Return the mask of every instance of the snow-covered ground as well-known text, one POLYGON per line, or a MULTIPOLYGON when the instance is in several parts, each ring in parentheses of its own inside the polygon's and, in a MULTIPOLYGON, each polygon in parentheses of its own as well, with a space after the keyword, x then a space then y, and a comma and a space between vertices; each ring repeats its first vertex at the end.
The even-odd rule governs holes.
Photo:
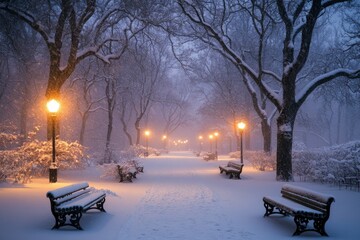
MULTIPOLYGON (((218 161, 205 161, 187 152, 173 152, 168 155, 147 158, 142 160, 145 170, 133 183, 120 183, 112 179, 100 179, 101 171, 94 167, 79 171, 59 172, 58 183, 49 184, 47 179, 34 179, 32 183, 23 185, 0 184, 0 240, 39 240, 76 239, 129 240, 166 240, 177 239, 181 240, 254 239, 321 239, 320 234, 309 232, 296 237, 291 237, 296 225, 291 217, 262 217, 265 211, 262 201, 263 195, 279 195, 280 189, 284 183, 275 181, 275 172, 258 172, 246 164, 243 170, 242 180, 232 180, 219 173, 218 164, 225 164, 230 159, 222 158, 218 161), (95 211, 84 214, 80 223, 85 230, 80 231, 70 227, 65 227, 58 230, 51 230, 54 220, 50 210, 49 200, 45 196, 47 191, 81 181, 87 181, 94 188, 107 190, 107 198, 104 206, 107 212, 103 213, 95 211)), ((313 183, 296 182, 292 184, 332 195, 336 198, 332 206, 330 219, 325 227, 330 237, 325 239, 360 239, 360 192, 340 189, 336 186, 324 185, 313 183)))

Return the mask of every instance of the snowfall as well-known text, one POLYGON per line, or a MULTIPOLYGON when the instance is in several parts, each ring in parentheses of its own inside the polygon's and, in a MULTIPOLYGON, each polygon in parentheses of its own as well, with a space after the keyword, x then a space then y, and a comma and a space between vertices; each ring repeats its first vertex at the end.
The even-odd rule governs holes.
POLYGON ((0 240, 55 240, 59 239, 114 240, 170 240, 174 239, 189 240, 220 240, 284 239, 360 239, 360 192, 356 189, 347 189, 334 185, 296 181, 291 184, 334 196, 335 200, 331 207, 331 215, 325 227, 329 237, 322 237, 316 232, 306 232, 299 236, 292 236, 296 227, 292 217, 277 216, 263 217, 265 210, 262 200, 263 196, 278 196, 284 182, 275 181, 275 172, 264 172, 253 169, 246 161, 240 180, 230 179, 224 174, 220 175, 218 166, 227 163, 230 159, 221 155, 218 161, 205 161, 189 152, 170 152, 169 154, 139 159, 145 168, 132 183, 127 182, 119 183, 116 179, 101 178, 101 170, 97 167, 89 167, 83 170, 59 171, 57 183, 51 183, 45 178, 33 179, 31 183, 23 185, 0 183, 0 240), (84 181, 88 182, 91 187, 106 192, 105 212, 92 210, 82 215, 80 223, 84 230, 79 230, 68 226, 55 230, 50 230, 55 222, 50 210, 50 203, 46 196, 47 191, 84 181))

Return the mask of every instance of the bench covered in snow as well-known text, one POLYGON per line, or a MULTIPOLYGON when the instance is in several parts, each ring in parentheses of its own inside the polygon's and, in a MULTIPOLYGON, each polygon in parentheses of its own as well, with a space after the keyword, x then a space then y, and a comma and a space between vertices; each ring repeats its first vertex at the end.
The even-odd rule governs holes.
POLYGON ((299 235, 304 232, 309 231, 315 231, 319 233, 323 236, 328 236, 325 230, 325 224, 329 218, 331 205, 334 200, 334 197, 329 195, 323 194, 299 187, 286 184, 282 187, 281 192, 282 196, 274 197, 265 196, 263 199, 264 205, 266 211, 263 217, 275 214, 289 215, 293 216, 296 224, 296 229, 293 235, 299 235), (309 221, 313 221, 313 228, 307 228, 309 221), (275 208, 278 211, 274 211, 275 208))
POLYGON ((216 160, 216 154, 211 152, 207 152, 209 153, 204 153, 203 155, 203 159, 206 161, 212 160, 216 160))
POLYGON ((240 163, 240 164, 230 161, 224 166, 220 165, 219 167, 220 171, 220 174, 224 173, 229 176, 230 179, 235 177, 239 179, 240 179, 240 174, 242 173, 242 169, 244 165, 245 164, 240 163))
POLYGON ((83 182, 60 188, 47 192, 46 196, 50 199, 51 211, 55 219, 55 225, 52 227, 57 229, 63 226, 72 226, 82 231, 80 224, 80 220, 82 216, 82 213, 87 211, 91 209, 97 209, 105 213, 104 205, 106 194, 103 192, 92 192, 89 188, 88 183, 83 182))

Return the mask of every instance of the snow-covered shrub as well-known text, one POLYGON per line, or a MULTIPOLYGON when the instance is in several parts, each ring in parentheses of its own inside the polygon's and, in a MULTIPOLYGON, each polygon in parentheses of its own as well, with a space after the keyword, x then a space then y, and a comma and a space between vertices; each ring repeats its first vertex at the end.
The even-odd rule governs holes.
POLYGON ((269 171, 274 170, 276 165, 275 156, 269 153, 268 153, 261 151, 245 151, 244 156, 251 164, 255 169, 262 171, 269 171))
POLYGON ((160 155, 160 151, 157 150, 157 149, 150 147, 146 147, 141 145, 137 145, 135 146, 131 146, 124 152, 124 156, 127 155, 127 158, 136 157, 144 156, 147 151, 149 156, 152 155, 156 155, 156 156, 160 155))
MULTIPOLYGON (((51 141, 43 141, 33 140, 26 142, 21 146, 13 150, 8 150, 0 151, 0 176, 2 176, 2 181, 9 180, 16 182, 24 183, 29 182, 32 177, 46 176, 50 165, 52 161, 52 145, 51 141)), ((76 169, 85 167, 86 163, 87 157, 84 153, 84 147, 76 142, 69 142, 58 140, 56 142, 56 162, 59 169, 76 169)))
POLYGON ((239 159, 240 157, 240 151, 236 151, 234 152, 230 152, 229 155, 230 158, 239 159))
POLYGON ((21 135, 17 134, 17 129, 13 124, 9 123, 4 123, 0 124, 0 150, 7 150, 11 148, 14 148, 14 146, 17 146, 21 137, 21 135))
POLYGON ((134 168, 136 169, 140 166, 140 162, 137 160, 133 159, 131 160, 126 160, 118 163, 114 163, 99 165, 98 168, 102 171, 101 178, 110 178, 119 180, 120 177, 118 173, 118 167, 116 166, 120 165, 121 166, 123 171, 126 172, 130 170, 130 168, 134 168))
MULTIPOLYGON (((243 157, 256 169, 261 171, 265 171, 274 170, 276 165, 276 163, 275 156, 271 154, 263 152, 264 151, 245 151, 243 152, 244 156, 243 157)), ((240 158, 240 151, 235 151, 237 152, 230 152, 229 155, 231 158, 238 159, 240 158)))
POLYGON ((347 177, 355 176, 360 177, 360 141, 356 141, 345 144, 321 149, 310 151, 293 151, 293 173, 301 179, 315 181, 331 183, 340 181, 347 177))
POLYGON ((104 179, 111 178, 115 179, 119 178, 117 167, 117 164, 113 163, 108 163, 110 164, 106 164, 98 165, 98 169, 99 167, 102 173, 100 177, 101 178, 106 178, 104 179))
MULTIPOLYGON (((104 153, 96 153, 92 154, 92 158, 97 159, 97 164, 102 164, 104 163, 103 159, 106 157, 108 161, 108 163, 118 163, 126 161, 132 159, 137 158, 141 156, 145 153, 146 149, 139 145, 137 146, 131 146, 124 150, 119 151, 119 150, 112 149, 108 149, 105 153, 106 156, 104 158, 104 153)), ((150 152, 150 147, 149 150, 150 152)))

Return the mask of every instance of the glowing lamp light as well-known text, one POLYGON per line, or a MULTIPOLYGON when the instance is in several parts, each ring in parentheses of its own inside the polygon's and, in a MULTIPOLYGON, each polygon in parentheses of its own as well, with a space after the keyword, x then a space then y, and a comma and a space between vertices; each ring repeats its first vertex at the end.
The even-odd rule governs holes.
POLYGON ((54 114, 57 113, 60 107, 60 103, 54 99, 53 99, 47 102, 47 108, 49 112, 54 114))
POLYGON ((145 136, 148 136, 146 137, 150 136, 150 132, 151 131, 147 130, 144 132, 145 136))
POLYGON ((239 122, 237 125, 240 130, 241 130, 245 129, 246 125, 244 122, 239 122))
POLYGON ((243 130, 245 129, 246 125, 245 123, 241 121, 241 122, 238 123, 237 126, 240 131, 240 161, 242 165, 243 163, 243 130))

